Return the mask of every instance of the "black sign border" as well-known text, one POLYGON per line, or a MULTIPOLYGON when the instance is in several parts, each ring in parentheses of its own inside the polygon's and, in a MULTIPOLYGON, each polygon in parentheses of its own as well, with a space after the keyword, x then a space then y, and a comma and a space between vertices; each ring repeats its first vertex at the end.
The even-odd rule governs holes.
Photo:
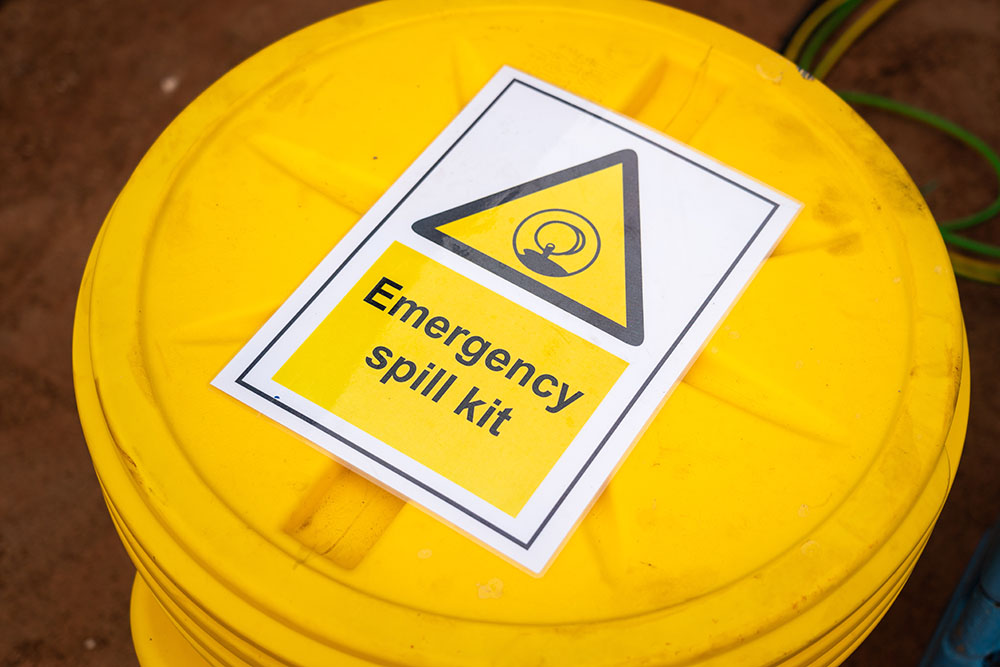
POLYGON ((352 251, 236 379, 236 384, 293 415, 365 456, 396 475, 408 481, 455 508, 519 547, 529 550, 650 383, 698 319, 778 209, 779 204, 733 180, 605 117, 519 79, 515 76, 435 162, 352 251), (709 173, 765 202, 771 204, 772 208, 646 379, 638 389, 597 446, 527 541, 520 540, 450 497, 377 456, 368 450, 247 382, 245 378, 295 322, 310 306, 381 227, 503 96, 515 85, 523 86, 610 125, 695 167, 709 173))

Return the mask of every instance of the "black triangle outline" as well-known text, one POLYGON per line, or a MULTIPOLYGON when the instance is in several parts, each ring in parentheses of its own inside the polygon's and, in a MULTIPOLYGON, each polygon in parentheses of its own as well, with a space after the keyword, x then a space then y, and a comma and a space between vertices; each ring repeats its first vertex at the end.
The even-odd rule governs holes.
POLYGON ((423 237, 511 282, 630 345, 639 346, 644 341, 639 202, 637 156, 633 150, 625 149, 525 183, 417 221, 412 226, 413 231, 423 237), (622 165, 623 185, 626 322, 625 326, 575 301, 546 285, 442 232, 438 227, 540 191, 618 165, 622 165))

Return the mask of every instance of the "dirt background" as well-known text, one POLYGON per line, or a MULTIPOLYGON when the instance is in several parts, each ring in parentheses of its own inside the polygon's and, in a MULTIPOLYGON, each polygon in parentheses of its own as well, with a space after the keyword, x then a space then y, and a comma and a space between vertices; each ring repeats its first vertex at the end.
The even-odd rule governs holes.
MULTIPOLYGON (((293 2, 174 0, 0 0, 0 665, 136 665, 129 634, 128 601, 133 571, 104 507, 76 416, 70 366, 72 314, 85 259, 102 219, 146 148, 187 103, 226 71, 275 39, 357 3, 311 0, 293 2)), ((915 665, 981 533, 1000 516, 1000 359, 1000 287, 959 282, 972 354, 973 407, 965 452, 949 502, 912 578, 887 616, 847 664, 851 666, 915 665)), ((943 114, 1000 147, 1000 3, 995 0, 905 0, 861 40, 829 79, 832 86, 886 94, 943 114)), ((940 219, 976 210, 995 196, 997 183, 981 159, 952 141, 884 114, 865 113, 922 186, 929 188, 928 201, 940 219)), ((686 1, 671 3, 717 21, 776 49, 809 0, 686 1)), ((974 234, 1000 243, 1000 220, 974 234)))

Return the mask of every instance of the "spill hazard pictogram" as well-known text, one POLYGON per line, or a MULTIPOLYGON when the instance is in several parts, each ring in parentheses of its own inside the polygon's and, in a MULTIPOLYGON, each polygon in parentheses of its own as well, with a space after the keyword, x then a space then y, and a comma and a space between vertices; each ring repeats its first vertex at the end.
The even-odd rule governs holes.
POLYGON ((637 158, 633 150, 622 150, 504 190, 420 220, 412 226, 418 234, 483 267, 627 343, 638 346, 643 339, 639 193, 637 158))

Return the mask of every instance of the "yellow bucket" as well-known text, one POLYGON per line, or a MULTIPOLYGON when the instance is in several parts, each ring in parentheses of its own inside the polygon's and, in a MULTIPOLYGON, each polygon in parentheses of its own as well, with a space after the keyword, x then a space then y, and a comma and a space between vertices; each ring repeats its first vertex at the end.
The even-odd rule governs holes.
POLYGON ((654 4, 589 0, 419 3, 415 0, 372 5, 331 18, 278 42, 224 76, 180 115, 146 155, 108 215, 85 272, 75 321, 74 368, 80 416, 109 511, 138 572, 133 600, 133 632, 142 665, 624 665, 827 665, 841 662, 887 610, 914 566, 949 490, 960 456, 968 412, 968 366, 958 297, 947 254, 921 196, 893 154, 847 105, 780 55, 708 21, 654 4), (532 577, 442 523, 342 467, 276 424, 208 385, 211 379, 487 80, 506 64, 660 130, 804 203, 802 212, 543 577, 532 577))

